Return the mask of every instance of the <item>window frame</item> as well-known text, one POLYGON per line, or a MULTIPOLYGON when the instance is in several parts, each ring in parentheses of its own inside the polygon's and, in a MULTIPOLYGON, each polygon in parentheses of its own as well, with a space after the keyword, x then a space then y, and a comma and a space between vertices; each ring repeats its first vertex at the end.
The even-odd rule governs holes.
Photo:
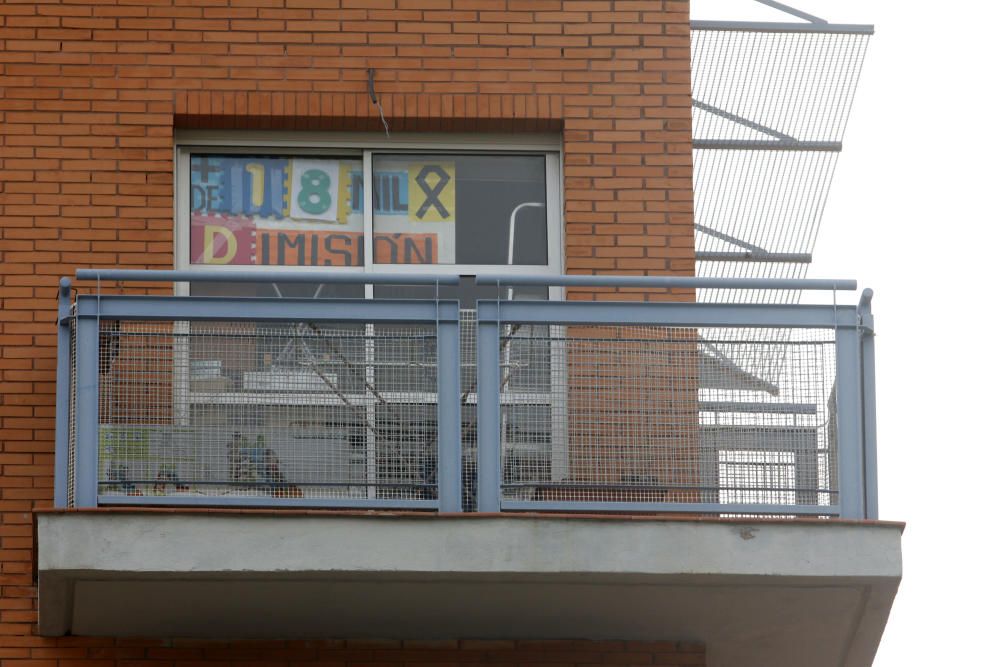
MULTIPOLYGON (((363 232, 366 238, 364 264, 359 267, 280 267, 284 270, 307 273, 331 271, 366 273, 394 273, 413 275, 440 273, 466 275, 502 272, 517 275, 540 274, 560 275, 565 267, 565 243, 563 212, 563 155, 560 136, 554 135, 398 134, 388 140, 384 134, 362 133, 248 133, 191 131, 179 132, 175 140, 174 169, 174 268, 224 272, 245 270, 248 266, 192 265, 190 261, 190 157, 192 153, 213 152, 220 154, 254 154, 272 152, 285 155, 329 155, 336 152, 346 158, 362 159, 366 204, 363 213, 363 232), (545 159, 547 264, 530 265, 480 264, 374 264, 373 255, 374 208, 371 204, 373 159, 377 155, 394 156, 402 153, 542 155, 545 159)), ((550 288, 549 299, 561 298, 562 288, 550 288)), ((178 295, 188 295, 188 284, 182 283, 175 288, 178 295)), ((366 298, 373 298, 371 286, 366 286, 366 298)))

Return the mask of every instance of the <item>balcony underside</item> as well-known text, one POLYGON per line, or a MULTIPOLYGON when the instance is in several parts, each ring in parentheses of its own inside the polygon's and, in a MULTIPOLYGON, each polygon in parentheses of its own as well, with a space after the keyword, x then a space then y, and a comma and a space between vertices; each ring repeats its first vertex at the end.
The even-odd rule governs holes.
POLYGON ((122 510, 42 512, 37 518, 41 634, 237 638, 308 638, 327 637, 680 639, 706 642, 713 665, 866 665, 871 663, 900 578, 900 525, 871 522, 715 520, 621 517, 378 515, 122 510))

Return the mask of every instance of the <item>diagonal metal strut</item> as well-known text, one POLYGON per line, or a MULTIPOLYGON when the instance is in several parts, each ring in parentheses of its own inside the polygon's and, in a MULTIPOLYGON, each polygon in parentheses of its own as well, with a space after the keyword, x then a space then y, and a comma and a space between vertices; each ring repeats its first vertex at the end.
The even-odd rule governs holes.
POLYGON ((759 246, 757 246, 733 236, 696 223, 694 226, 696 230, 727 242, 755 253, 768 254, 767 250, 759 246))
POLYGON ((726 111, 723 109, 696 99, 692 99, 692 106, 713 114, 719 117, 781 140, 788 141, 797 141, 794 137, 736 114, 726 111))
POLYGON ((826 24, 828 21, 792 7, 784 4, 775 0, 755 0, 759 3, 773 8, 809 22, 819 24, 826 24))

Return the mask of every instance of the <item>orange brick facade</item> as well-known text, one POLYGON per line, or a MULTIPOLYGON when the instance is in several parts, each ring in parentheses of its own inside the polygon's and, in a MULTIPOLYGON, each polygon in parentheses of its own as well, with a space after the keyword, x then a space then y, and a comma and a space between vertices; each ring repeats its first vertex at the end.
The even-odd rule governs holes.
POLYGON ((377 88, 394 132, 560 132, 564 142, 565 267, 569 273, 690 273, 694 272, 688 6, 686 2, 583 0, 119 0, 5 0, 0 6, 0 557, 0 657, 5 663, 31 665, 194 664, 217 660, 347 664, 367 662, 625 664, 704 665, 701 649, 668 643, 635 645, 618 643, 536 644, 346 645, 334 642, 238 646, 81 639, 44 640, 35 636, 36 598, 32 574, 32 509, 52 504, 56 283, 79 267, 172 268, 174 237, 174 137, 176 129, 347 131, 377 131, 382 128, 366 92, 368 67, 377 70, 377 88))
POLYGON ((47 641, 31 637, 0 637, 0 656, 4 663, 26 667, 103 667, 117 664, 132 667, 216 667, 223 664, 238 666, 284 665, 306 667, 326 665, 369 667, 392 665, 491 665, 495 667, 517 665, 544 667, 566 666, 597 667, 601 665, 627 665, 665 667, 694 667, 706 665, 704 647, 698 644, 666 641, 646 642, 547 640, 516 641, 494 640, 430 641, 353 640, 220 642, 191 640, 107 640, 70 637, 47 641))

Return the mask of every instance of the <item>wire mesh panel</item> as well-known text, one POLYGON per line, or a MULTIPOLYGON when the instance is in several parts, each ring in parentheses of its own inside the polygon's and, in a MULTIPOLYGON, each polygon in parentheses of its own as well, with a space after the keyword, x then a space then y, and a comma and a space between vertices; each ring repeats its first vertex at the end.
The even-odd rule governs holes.
POLYGON ((275 499, 430 500, 437 499, 437 343, 434 325, 347 324, 224 322, 168 322, 104 321, 100 339, 100 408, 99 489, 101 496, 167 496, 212 498, 231 497, 270 503, 275 499))
POLYGON ((717 330, 654 326, 550 326, 513 324, 502 327, 500 345, 502 500, 544 504, 564 502, 677 504, 685 503, 822 506, 836 504, 835 463, 830 451, 830 396, 834 393, 835 357, 831 330, 784 330, 776 343, 770 330, 739 329, 740 336, 711 337, 717 330))
MULTIPOLYGON (((692 102, 696 266, 697 276, 711 277, 800 278, 806 276, 870 37, 867 31, 825 31, 820 24, 807 31, 768 30, 764 27, 749 30, 693 29, 691 36, 692 102)), ((798 302, 798 291, 698 289, 698 301, 735 303, 798 302)))
POLYGON ((67 506, 71 507, 75 506, 75 484, 77 441, 77 343, 75 319, 70 319, 69 324, 69 396, 67 434, 67 455, 66 494, 67 506))
MULTIPOLYGON (((699 257, 697 271, 699 276, 735 278, 805 278, 838 158, 838 152, 713 149, 694 151, 695 247, 699 257), (781 261, 747 261, 775 255, 786 257, 781 261), (745 260, 726 259, 741 254, 745 260)), ((703 288, 698 290, 698 301, 738 303, 785 303, 798 301, 798 293, 790 290, 746 290, 703 288)))
POLYGON ((476 311, 472 309, 461 309, 460 314, 460 397, 462 465, 462 511, 475 511, 478 478, 476 465, 478 432, 476 418, 476 403, 478 399, 476 341, 476 311))
POLYGON ((523 326, 510 325, 501 339, 502 357, 510 360, 501 375, 501 395, 504 499, 524 500, 665 502, 693 500, 697 469, 697 371, 694 331, 655 327, 523 326), (540 451, 539 442, 549 446, 540 451))
POLYGON ((693 135, 696 140, 721 140, 821 142, 842 140, 870 37, 862 33, 797 32, 757 30, 738 31, 695 29, 691 36, 693 116, 693 135))

